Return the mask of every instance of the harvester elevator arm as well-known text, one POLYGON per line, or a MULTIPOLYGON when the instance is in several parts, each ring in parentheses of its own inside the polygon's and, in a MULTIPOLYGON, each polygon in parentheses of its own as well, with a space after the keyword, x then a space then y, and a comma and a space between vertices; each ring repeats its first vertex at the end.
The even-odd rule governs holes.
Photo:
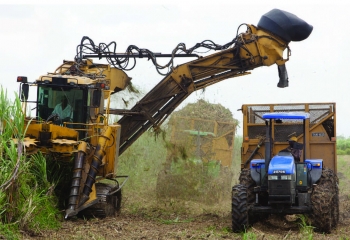
MULTIPOLYGON (((226 79, 246 75, 250 73, 248 71, 261 66, 269 66, 275 63, 283 65, 286 60, 282 59, 282 54, 285 48, 287 48, 287 43, 251 25, 247 33, 241 34, 235 46, 229 49, 181 65, 177 67, 161 81, 130 110, 139 114, 124 115, 118 122, 122 126, 121 130, 120 153, 124 152, 127 147, 131 145, 134 141, 148 129, 152 127, 156 128, 160 126, 169 115, 175 110, 177 106, 189 96, 194 91, 199 90, 226 79)), ((287 79, 282 80, 287 82, 287 79)), ((111 109, 110 113, 113 113, 111 109)))
POLYGON ((124 115, 118 122, 121 126, 120 155, 140 136, 151 127, 158 128, 175 109, 183 101, 194 91, 199 90, 226 79, 250 74, 247 72, 261 66, 269 66, 277 63, 280 80, 277 87, 288 87, 288 77, 284 63, 289 59, 283 59, 283 51, 287 48, 289 52, 288 42, 268 32, 249 24, 247 33, 241 34, 235 45, 230 49, 183 64, 177 67, 160 82, 129 111, 137 114, 124 115))
POLYGON ((288 76, 285 66, 285 62, 289 60, 290 52, 288 45, 290 41, 301 41, 307 38, 312 31, 313 27, 298 17, 290 13, 276 9, 275 8, 261 17, 257 27, 253 25, 247 25, 247 31, 238 35, 235 39, 233 46, 224 50, 218 52, 178 66, 174 68, 149 92, 130 110, 110 110, 110 114, 121 114, 125 115, 117 122, 121 124, 120 149, 120 155, 140 136, 151 127, 157 129, 176 108, 183 101, 194 91, 199 90, 226 79, 246 75, 250 73, 249 71, 261 66, 269 66, 274 64, 278 65, 279 82, 278 87, 288 87, 288 76), (287 48, 287 58, 283 59, 283 52, 287 48))

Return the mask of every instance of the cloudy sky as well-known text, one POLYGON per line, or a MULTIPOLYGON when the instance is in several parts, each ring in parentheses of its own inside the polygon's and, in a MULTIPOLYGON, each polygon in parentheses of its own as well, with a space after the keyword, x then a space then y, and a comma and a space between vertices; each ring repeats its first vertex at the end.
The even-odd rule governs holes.
MULTIPOLYGON (((278 1, 267 0, 263 1, 225 1, 221 0, 215 1, 157 1, 129 0, 127 4, 102 1, 91 3, 65 1, 59 3, 45 4, 33 1, 28 4, 19 1, 12 5, 2 3, 0 7, 0 42, 1 46, 0 65, 0 84, 7 89, 8 95, 12 96, 18 91, 17 76, 27 76, 30 82, 42 75, 53 71, 65 60, 73 60, 76 53, 76 47, 84 36, 90 37, 95 43, 116 41, 117 45, 117 52, 124 52, 130 44, 149 49, 155 52, 170 53, 180 41, 190 47, 204 40, 211 40, 219 44, 229 43, 235 36, 238 26, 243 23, 256 25, 262 15, 275 8, 291 12, 315 27, 309 38, 301 42, 290 42, 292 55, 286 65, 289 77, 289 87, 282 89, 276 87, 278 80, 277 66, 263 67, 253 70, 251 75, 227 80, 207 88, 205 92, 194 93, 180 107, 201 98, 213 103, 219 103, 233 112, 234 117, 241 121, 241 112, 236 112, 242 104, 271 103, 337 102, 337 135, 350 136, 350 99, 350 86, 348 70, 350 65, 346 57, 350 55, 350 34, 349 19, 350 1, 316 1, 312 0, 278 1)), ((158 83, 163 77, 158 74, 151 62, 140 58, 134 70, 127 72, 136 86, 146 92, 158 83)), ((178 60, 175 64, 181 64, 185 60, 178 60)))

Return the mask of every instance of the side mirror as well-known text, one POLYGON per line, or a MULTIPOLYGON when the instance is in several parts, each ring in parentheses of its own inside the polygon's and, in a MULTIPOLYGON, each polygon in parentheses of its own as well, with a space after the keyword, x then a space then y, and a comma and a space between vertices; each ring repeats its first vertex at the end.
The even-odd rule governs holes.
POLYGON ((22 101, 26 101, 28 99, 29 93, 29 84, 25 83, 22 83, 21 86, 20 91, 19 95, 20 93, 20 100, 22 101))
POLYGON ((102 95, 101 90, 95 90, 93 93, 92 103, 92 107, 98 108, 100 107, 101 95, 101 93, 102 95))

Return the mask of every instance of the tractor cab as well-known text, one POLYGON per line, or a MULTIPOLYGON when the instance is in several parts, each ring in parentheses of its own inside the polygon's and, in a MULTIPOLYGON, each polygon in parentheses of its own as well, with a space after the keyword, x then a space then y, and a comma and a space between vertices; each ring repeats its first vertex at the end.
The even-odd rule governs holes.
POLYGON ((294 214, 306 214, 316 231, 328 233, 337 226, 339 218, 339 198, 338 179, 336 175, 336 134, 335 130, 336 124, 335 103, 290 103, 286 104, 252 104, 242 105, 243 121, 243 133, 241 171, 238 184, 232 187, 232 229, 236 232, 244 231, 253 224, 266 218, 271 214, 283 215, 294 214), (300 151, 297 159, 292 150, 300 151))
MULTIPOLYGON (((309 113, 303 112, 290 113, 282 112, 274 112, 272 113, 266 113, 262 116, 265 121, 266 128, 265 153, 268 155, 265 155, 265 158, 268 162, 271 157, 271 155, 273 146, 273 142, 272 133, 273 132, 272 125, 272 121, 275 121, 277 123, 282 123, 285 119, 290 120, 294 122, 302 121, 303 136, 305 139, 305 124, 307 119, 309 119, 310 115, 309 113)), ((288 138, 291 136, 286 136, 286 140, 290 141, 294 144, 290 145, 291 150, 292 149, 300 150, 304 149, 304 145, 303 147, 305 141, 303 139, 303 143, 298 143, 298 141, 297 137, 293 136, 294 137, 288 138)), ((279 151, 278 155, 281 156, 292 155, 290 151, 284 149, 280 151, 279 151)), ((303 159, 305 159, 306 153, 305 155, 305 151, 303 151, 303 159)), ((290 134, 293 135, 293 133, 290 134)))
MULTIPOLYGON (((309 190, 316 181, 320 178, 322 171, 322 159, 306 159, 306 152, 304 147, 305 139, 305 123, 309 118, 310 114, 306 112, 273 112, 263 114, 263 119, 265 119, 266 132, 265 145, 265 159, 253 159, 250 164, 252 178, 257 183, 256 192, 268 192, 268 197, 267 202, 271 205, 275 204, 279 205, 279 211, 289 211, 291 206, 296 205, 300 207, 304 211, 310 207, 305 204, 305 199, 309 199, 310 195, 309 190), (276 130, 271 126, 276 126, 271 122, 280 123, 288 121, 297 122, 303 126, 302 143, 295 137, 288 148, 293 150, 302 151, 302 157, 303 161, 296 161, 295 157, 292 152, 285 149, 279 151, 273 156, 274 142, 274 134, 276 130)), ((286 141, 290 138, 287 134, 286 141)), ((256 201, 259 202, 258 198, 256 201)))

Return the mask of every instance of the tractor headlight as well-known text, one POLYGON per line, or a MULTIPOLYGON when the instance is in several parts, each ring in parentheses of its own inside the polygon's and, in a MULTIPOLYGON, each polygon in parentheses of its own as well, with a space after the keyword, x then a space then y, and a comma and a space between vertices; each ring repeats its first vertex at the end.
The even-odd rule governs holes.
POLYGON ((281 175, 281 180, 291 180, 292 178, 292 176, 290 175, 281 175))
POLYGON ((278 180, 278 176, 276 175, 269 175, 268 178, 268 180, 278 180))

